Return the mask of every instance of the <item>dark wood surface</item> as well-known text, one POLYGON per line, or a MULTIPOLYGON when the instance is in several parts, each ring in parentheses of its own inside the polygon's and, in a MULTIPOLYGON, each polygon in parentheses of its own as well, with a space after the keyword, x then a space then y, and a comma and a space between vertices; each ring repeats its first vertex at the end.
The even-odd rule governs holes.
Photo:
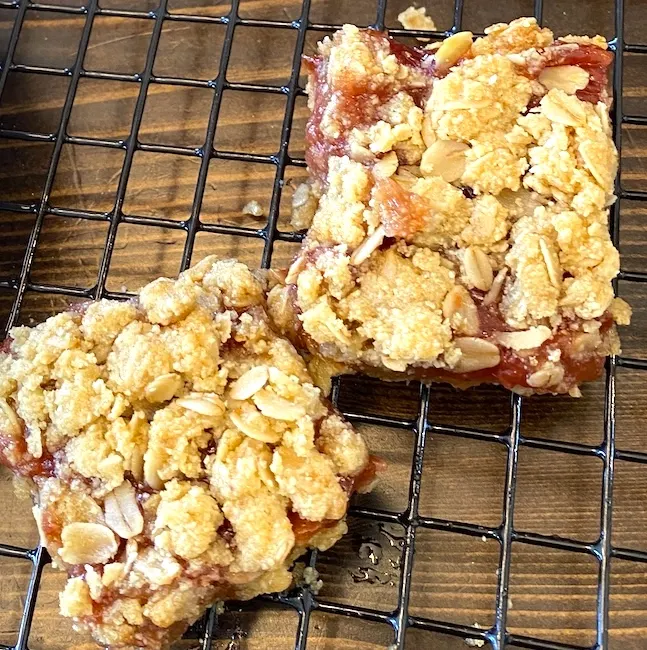
MULTIPOLYGON (((592 557, 515 544, 513 548, 508 624, 511 632, 582 645, 594 643, 597 567, 592 557)), ((442 532, 418 532, 410 604, 410 614, 487 628, 493 622, 499 548, 497 542, 442 532)), ((561 535, 588 542, 596 540, 600 529, 601 462, 591 458, 523 448, 520 453, 514 525, 520 530, 561 535)), ((501 444, 437 434, 430 437, 425 451, 420 514, 496 527, 501 521, 506 454, 501 444)), ((324 580, 321 599, 389 611, 396 607, 402 530, 351 518, 349 535, 317 562, 324 580)), ((32 282, 87 288, 94 286, 109 224, 47 215, 41 232, 31 275, 32 282)), ((137 152, 123 203, 125 214, 181 221, 189 216, 199 165, 198 158, 137 152)), ((106 284, 110 290, 131 290, 160 275, 177 274, 186 236, 182 230, 121 224, 106 284)), ((65 144, 50 199, 55 207, 109 211, 113 205, 124 152, 65 144)), ((246 202, 257 199, 267 215, 275 172, 273 165, 218 161, 210 166, 201 217, 205 223, 262 227, 265 220, 241 213, 246 202)), ((139 137, 142 142, 199 147, 205 136, 212 90, 155 84, 149 91, 139 137)), ((603 435, 604 386, 602 380, 585 388, 583 399, 543 398, 524 400, 521 429, 525 436, 599 444, 603 435)), ((227 91, 224 96, 215 142, 216 148, 270 154, 278 150, 285 100, 284 96, 227 91)), ((68 130, 70 135, 115 139, 127 137, 139 84, 83 78, 79 84, 68 130)), ((0 105, 0 128, 55 132, 68 87, 68 78, 11 72, 0 105)), ((283 85, 289 76, 296 31, 238 27, 227 76, 230 81, 283 85)), ((159 75, 212 79, 218 70, 224 26, 166 22, 154 70, 159 75)), ((647 649, 647 565, 614 560, 611 565, 611 648, 621 650, 647 649)), ((153 21, 102 17, 95 21, 84 68, 131 74, 142 71, 153 21)), ((290 650, 299 621, 292 610, 266 604, 256 611, 229 612, 223 617, 215 649, 290 650)), ((509 394, 491 387, 460 393, 442 385, 432 388, 430 419, 433 424, 471 427, 498 433, 509 425, 509 394)), ((84 18, 29 10, 15 56, 16 63, 65 67, 73 62, 84 18)), ((373 449, 390 463, 380 487, 360 503, 400 513, 407 507, 414 438, 409 431, 363 426, 373 449)), ((54 145, 0 138, 0 201, 38 201, 54 145)), ((617 462, 612 543, 647 551, 647 467, 617 462)), ((315 612, 310 623, 308 650, 387 648, 393 640, 390 627, 315 612)), ((419 387, 350 379, 342 382, 341 403, 356 411, 415 418, 419 387)), ((644 374, 620 369, 617 380, 617 439, 619 448, 646 451, 647 385, 644 374)), ((613 1, 545 0, 545 21, 557 32, 613 34, 613 1)), ((48 568, 40 591, 30 646, 34 650, 56 650, 82 646, 57 613, 57 593, 63 578, 48 568)), ((13 644, 29 575, 27 563, 0 559, 0 643, 13 644)), ((8 472, 0 470, 0 541, 31 546, 37 541, 27 502, 15 498, 8 472)), ((34 220, 31 214, 0 212, 0 281, 17 277, 34 220)), ((624 270, 647 270, 647 214, 644 205, 628 202, 622 206, 621 243, 624 270)), ((197 237, 194 260, 208 253, 237 257, 255 267, 261 262, 261 240, 203 233, 197 237)), ((622 333, 627 356, 647 356, 646 286, 620 282, 620 293, 634 305, 634 323, 622 333)), ((646 189, 647 130, 633 126, 624 131, 623 180, 627 188, 646 189)), ((367 24, 374 20, 375 0, 313 1, 312 21, 367 24)), ((497 4, 467 0, 464 27, 478 31, 490 23, 532 12, 532 1, 520 0, 497 4)), ((641 55, 625 55, 625 112, 646 114, 647 68, 641 55)), ((240 16, 288 21, 299 16, 300 3, 295 0, 242 1, 240 16)), ((28 291, 20 315, 20 323, 33 323, 65 307, 69 298, 28 291)), ((647 43, 647 2, 635 0, 627 3, 627 40, 647 43)), ((467 647, 460 639, 410 630, 406 647, 457 650, 467 647)), ((229 5, 208 0, 172 0, 171 11, 215 16, 227 11, 229 5)), ((302 157, 306 100, 298 98, 289 153, 302 157)), ((279 226, 286 231, 291 190, 304 176, 304 169, 289 167, 279 226)), ((437 0, 428 9, 441 29, 451 26, 452 2, 437 0)), ((4 52, 16 10, 0 8, 0 56, 4 52)), ((110 0, 105 7, 152 10, 152 0, 110 0)), ((277 243, 273 263, 284 266, 295 253, 295 244, 277 243)), ((386 22, 391 25, 407 0, 389 0, 386 22)), ((0 289, 0 325, 10 306, 13 293, 0 289)), ((308 33, 306 49, 312 50, 321 33, 308 33)), ((54 0, 75 5, 79 0, 54 0)))

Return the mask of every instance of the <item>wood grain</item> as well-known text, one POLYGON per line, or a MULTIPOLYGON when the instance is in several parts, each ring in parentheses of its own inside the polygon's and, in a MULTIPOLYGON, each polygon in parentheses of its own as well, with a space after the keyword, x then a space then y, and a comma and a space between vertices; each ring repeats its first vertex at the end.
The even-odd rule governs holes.
MULTIPOLYGON (((510 425, 510 396, 491 386, 462 392, 436 385, 431 392, 429 419, 434 431, 425 448, 420 503, 421 515, 495 526, 501 523, 506 454, 501 443, 448 436, 444 428, 456 425, 499 434, 510 425)), ((579 644, 591 644, 595 637, 596 563, 591 557, 514 544, 508 621, 511 632, 579 644)), ((416 538, 410 614, 470 625, 490 626, 493 620, 500 547, 495 541, 419 528, 416 538)), ((514 525, 521 530, 595 541, 600 524, 601 463, 596 459, 521 448, 514 525)), ((323 579, 322 600, 390 612, 397 606, 402 529, 351 517, 349 535, 317 561, 323 579)), ((108 231, 107 220, 90 221, 46 215, 30 275, 32 282, 87 288, 94 286, 108 231)), ((191 215, 200 158, 138 151, 135 155, 123 205, 124 214, 183 222, 191 215)), ((211 160, 200 217, 203 223, 261 229, 265 225, 276 175, 275 164, 211 160), (243 214, 249 200, 259 201, 264 216, 243 214)), ((113 209, 124 151, 64 144, 51 195, 52 206, 109 213, 113 209)), ((119 224, 106 286, 112 290, 131 290, 160 275, 174 275, 178 271, 186 237, 183 229, 119 224)), ((285 95, 225 91, 213 145, 219 150, 274 155, 279 149, 285 95)), ((146 143, 201 147, 214 91, 153 83, 149 91, 138 140, 146 143)), ((603 438, 604 382, 588 385, 582 399, 542 398, 524 400, 521 429, 524 436, 599 445, 603 438)), ((139 83, 81 78, 68 127, 68 135, 119 140, 128 138, 139 83)), ((55 133, 70 79, 10 72, 0 104, 0 128, 55 133)), ((228 81, 282 86, 289 78, 296 31, 237 26, 227 76, 228 81)), ((225 26, 165 22, 154 70, 156 75, 211 80, 218 72, 225 26)), ((214 648, 221 650, 290 650, 299 624, 296 611, 264 602, 255 607, 232 605, 220 621, 214 648)), ((611 565, 611 650, 644 650, 647 641, 647 566, 614 559, 611 565)), ((142 72, 153 22, 104 16, 96 18, 84 64, 85 69, 135 74, 142 72)), ((414 443, 412 431, 361 425, 373 450, 390 463, 378 489, 356 503, 400 514, 407 510, 414 443)), ((29 9, 15 61, 33 65, 70 66, 85 18, 29 9)), ((0 200, 38 202, 54 145, 0 138, 0 200)), ((617 461, 612 543, 647 551, 647 468, 617 461)), ((356 413, 393 416, 413 421, 417 416, 419 386, 350 378, 341 381, 340 405, 356 413)), ((310 622, 308 650, 373 650, 393 643, 391 626, 314 612, 310 622)), ((646 451, 647 383, 643 373, 621 369, 617 373, 617 439, 619 448, 646 451)), ((37 650, 89 649, 57 614, 57 593, 63 577, 47 568, 40 592, 30 647, 37 650)), ((545 0, 545 19, 556 32, 613 34, 612 0, 545 0)), ((30 569, 29 563, 1 560, 0 565, 0 643, 14 643, 30 569)), ((34 220, 32 214, 0 211, 0 280, 17 279, 34 220)), ((0 542, 32 547, 37 538, 27 503, 15 499, 9 474, 0 469, 0 542)), ((624 270, 647 270, 647 212, 642 203, 622 201, 620 243, 624 270)), ((625 354, 645 359, 647 352, 647 298, 645 286, 620 281, 619 290, 634 306, 634 322, 622 333, 625 354)), ((199 233, 193 259, 212 253, 237 257, 255 267, 261 262, 262 239, 199 233)), ((312 0, 312 22, 370 24, 375 18, 376 0, 312 0)), ((628 125, 623 131, 623 184, 634 189, 646 188, 647 129, 628 125)), ((532 0, 493 3, 465 0, 465 27, 473 30, 532 11, 532 0)), ((646 114, 647 74, 643 55, 625 55, 625 112, 646 114)), ((239 13, 244 18, 289 21, 299 18, 299 0, 242 0, 239 13)), ((76 300, 31 290, 26 295, 18 322, 32 325, 76 300)), ((465 649, 462 639, 409 629, 406 648, 465 649)), ((229 3, 210 0, 170 0, 169 11, 221 17, 228 11, 229 3)), ((290 194, 305 177, 304 169, 290 165, 286 171, 278 227, 288 232, 290 194)), ((628 2, 627 39, 645 43, 647 16, 643 2, 628 2)), ((305 98, 297 98, 289 150, 294 157, 304 156, 303 130, 308 113, 305 98)), ((452 27, 453 1, 435 0, 430 11, 440 30, 452 27)), ((4 54, 16 9, 0 8, 0 57, 4 54)), ((102 7, 151 11, 154 0, 103 0, 102 7)), ((275 243, 274 265, 287 266, 296 251, 296 244, 275 243)), ((388 0, 386 25, 397 27, 397 15, 411 0, 388 0)), ((0 327, 8 312, 14 292, 0 289, 0 327)), ((311 30, 306 36, 306 51, 312 51, 323 33, 311 30)), ((178 648, 196 648, 196 640, 186 640, 178 648)), ((79 7, 82 0, 56 0, 79 7)))

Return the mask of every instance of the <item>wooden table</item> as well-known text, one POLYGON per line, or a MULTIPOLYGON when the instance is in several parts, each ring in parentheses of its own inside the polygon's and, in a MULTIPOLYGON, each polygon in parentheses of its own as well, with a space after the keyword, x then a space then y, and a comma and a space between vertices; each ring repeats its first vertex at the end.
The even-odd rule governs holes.
MULTIPOLYGON (((593 557, 516 543, 513 547, 508 620, 510 632, 589 646, 595 642, 597 564, 593 557)), ((488 628, 493 622, 499 548, 497 541, 439 531, 418 531, 409 611, 413 615, 488 628)), ((599 537, 602 463, 596 458, 521 447, 514 524, 520 530, 593 542, 599 537)), ((506 447, 492 440, 457 437, 437 431, 426 443, 419 514, 495 527, 501 522, 506 462, 506 447)), ((324 581, 320 599, 390 612, 396 606, 402 529, 351 517, 349 535, 316 563, 324 581)), ((30 280, 37 285, 61 284, 87 290, 95 285, 110 223, 48 214, 44 219, 30 280)), ((180 222, 190 215, 200 158, 138 151, 134 158, 123 207, 125 214, 180 222)), ((63 144, 49 203, 59 208, 107 212, 113 208, 124 150, 63 144)), ((122 223, 118 228, 106 286, 111 291, 133 290, 155 277, 178 273, 186 233, 179 229, 122 223)), ((203 223, 262 228, 266 219, 243 214, 245 203, 256 199, 268 214, 275 172, 273 164, 214 160, 210 167, 201 214, 203 223)), ((147 143, 200 148, 206 133, 212 88, 152 84, 138 138, 147 143)), ((228 90, 224 93, 215 140, 216 148, 272 155, 278 151, 286 96, 228 90)), ((543 398, 524 400, 521 428, 523 436, 599 445, 603 436, 604 382, 587 386, 581 399, 543 398)), ((128 135, 140 83, 81 77, 67 130, 70 136, 119 139, 128 135)), ((55 133, 70 78, 10 72, 0 106, 0 129, 55 133)), ((237 26, 227 76, 230 82, 284 85, 289 80, 296 30, 237 26)), ((165 22, 153 74, 209 80, 217 76, 225 25, 165 22)), ((154 20, 98 16, 91 35, 84 68, 132 75, 143 70, 154 20)), ((616 560, 611 563, 611 649, 647 649, 647 565, 616 560)), ((451 424, 499 434, 509 425, 510 397, 503 389, 479 388, 460 393, 442 385, 432 388, 429 420, 440 429, 451 424)), ((29 10, 13 62, 65 68, 73 63, 85 16, 29 10)), ((292 649, 298 616, 288 608, 267 604, 224 614, 214 648, 292 649)), ((0 200, 31 203, 39 201, 54 143, 4 138, 0 139, 0 200)), ((407 506, 414 440, 411 431, 361 425, 373 449, 390 463, 381 485, 360 504, 401 513, 407 506)), ((612 544, 647 551, 647 467, 620 461, 616 465, 612 544)), ((308 650, 387 648, 393 640, 390 626, 314 612, 310 624, 308 650)), ((350 379, 342 381, 340 403, 357 412, 416 418, 419 387, 350 379)), ((619 370, 617 376, 617 441, 620 448, 647 452, 647 381, 638 371, 619 370)), ((544 21, 558 33, 599 33, 613 37, 613 1, 545 0, 544 21)), ((57 613, 57 592, 64 578, 47 568, 39 596, 30 646, 33 650, 79 647, 79 640, 57 613)), ((14 643, 29 572, 27 562, 0 560, 0 643, 14 643)), ((35 218, 34 213, 0 211, 0 281, 16 279, 35 218)), ((34 546, 37 538, 27 502, 14 498, 9 473, 0 469, 0 542, 34 546)), ((647 269, 645 205, 628 201, 622 204, 621 243, 624 270, 638 271, 647 269)), ((211 253, 260 265, 262 240, 214 233, 199 233, 192 259, 211 253)), ((634 323, 622 333, 625 355, 644 359, 647 354, 646 287, 621 281, 618 290, 634 305, 634 323)), ((369 24, 375 17, 375 0, 313 1, 312 22, 369 24)), ((628 189, 646 189, 646 130, 628 125, 623 138, 623 182, 628 189)), ((479 32, 487 24, 533 11, 530 0, 491 3, 468 0, 462 26, 479 32)), ((647 69, 639 54, 625 55, 625 113, 646 113, 647 69)), ((289 22, 299 16, 301 4, 295 0, 242 1, 240 16, 289 22)), ((18 321, 31 324, 65 307, 71 298, 28 290, 18 321)), ((627 6, 626 40, 647 43, 647 3, 636 1, 627 6)), ((407 637, 407 647, 458 650, 466 647, 460 639, 416 630, 407 637)), ((170 11, 212 16, 226 14, 228 5, 207 0, 171 0, 170 11)), ((302 158, 306 104, 302 96, 297 101, 289 155, 302 158)), ((278 227, 287 231, 290 194, 306 170, 288 166, 278 227)), ((435 0, 429 11, 441 30, 451 26, 452 2, 435 0)), ((16 9, 0 8, 0 53, 5 51, 16 9)), ((151 10, 152 0, 108 0, 104 7, 151 10)), ((297 245, 281 241, 275 245, 274 265, 286 265, 297 245)), ((8 313, 14 292, 0 288, 0 325, 8 313)), ((408 1, 390 0, 386 23, 395 27, 395 17, 408 1)), ((308 32, 305 51, 311 51, 322 32, 308 32)), ((75 7, 80 0, 52 0, 75 7)))

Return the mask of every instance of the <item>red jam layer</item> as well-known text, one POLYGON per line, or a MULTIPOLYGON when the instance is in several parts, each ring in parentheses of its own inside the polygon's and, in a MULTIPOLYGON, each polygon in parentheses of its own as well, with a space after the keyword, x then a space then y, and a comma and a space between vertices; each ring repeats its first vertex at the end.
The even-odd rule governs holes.
MULTIPOLYGON (((479 337, 496 344, 499 348, 501 359, 500 363, 494 367, 467 373, 457 373, 447 369, 412 367, 407 371, 407 375, 419 380, 444 381, 463 387, 485 383, 491 383, 501 385, 510 390, 522 388, 537 393, 557 392, 565 393, 583 383, 595 380, 601 376, 607 355, 600 350, 606 349, 603 343, 598 350, 586 352, 577 352, 574 345, 574 338, 582 333, 577 321, 566 322, 552 337, 537 348, 530 351, 526 354, 498 345, 494 337, 497 332, 514 331, 505 322, 500 312, 498 303, 483 306, 482 299, 484 294, 474 289, 471 293, 478 310, 480 327, 479 337), (559 363, 564 370, 564 377, 558 386, 551 386, 544 388, 533 388, 528 383, 528 377, 541 367, 549 358, 550 352, 560 351, 559 363)), ((603 342, 614 326, 611 315, 605 314, 599 319, 601 324, 599 332, 603 342)))
POLYGON ((313 536, 320 531, 331 527, 338 523, 336 520, 313 521, 301 518, 296 512, 290 512, 288 515, 291 523, 295 538, 295 546, 306 546, 313 536))
POLYGON ((387 466, 384 460, 374 455, 370 455, 367 463, 363 470, 357 475, 353 477, 342 477, 338 480, 343 489, 349 494, 357 492, 361 493, 367 490, 375 481, 379 473, 385 470, 387 466))
MULTIPOLYGON (((559 332, 537 349, 532 351, 532 356, 538 361, 537 365, 531 364, 529 359, 510 349, 499 346, 501 357, 500 363, 495 367, 467 373, 457 373, 448 369, 428 368, 411 366, 405 373, 407 378, 423 381, 446 382, 461 388, 465 388, 485 383, 498 384, 510 390, 525 389, 535 394, 552 393, 563 394, 584 383, 596 380, 601 376, 607 356, 596 351, 584 354, 573 354, 572 343, 574 336, 580 332, 565 330, 559 332), (560 364, 564 370, 564 377, 559 385, 542 388, 531 387, 528 383, 528 377, 540 367, 548 358, 548 353, 558 348, 561 352, 560 364)), ((403 373, 394 373, 390 371, 382 371, 372 367, 362 366, 359 370, 367 374, 393 380, 401 378, 403 373)), ((601 332, 602 337, 613 327, 610 323, 606 328, 602 325, 601 332)))
POLYGON ((426 216, 430 213, 431 209, 425 198, 406 190, 394 180, 388 178, 378 180, 375 185, 374 197, 381 223, 384 225, 386 235, 390 237, 398 237, 407 240, 416 233, 424 229, 426 216))
POLYGON ((501 348, 501 361, 496 367, 467 373, 458 373, 445 369, 417 367, 412 366, 404 373, 396 373, 367 366, 356 368, 357 371, 383 379, 390 380, 402 379, 403 374, 408 378, 426 382, 445 382, 462 389, 486 383, 500 385, 510 390, 524 389, 535 394, 566 394, 572 389, 586 382, 594 381, 600 377, 604 368, 606 355, 592 353, 584 357, 574 357, 567 353, 568 345, 564 343, 572 337, 558 335, 541 347, 534 357, 545 361, 548 345, 552 348, 559 347, 562 351, 561 365, 565 368, 564 378, 559 385, 542 388, 531 387, 528 383, 528 376, 538 369, 511 349, 501 348))
MULTIPOLYGON (((533 350, 531 355, 535 362, 531 363, 530 356, 525 356, 514 350, 498 345, 502 359, 496 367, 470 373, 450 373, 446 375, 470 383, 497 383, 509 389, 527 388, 537 392, 550 392, 553 387, 549 387, 543 391, 531 387, 528 383, 528 377, 547 361, 551 352, 557 350, 561 353, 559 363, 564 368, 564 377, 559 387, 560 392, 565 392, 582 383, 595 380, 601 375, 606 357, 596 350, 589 352, 575 352, 574 338, 582 332, 580 328, 572 329, 568 326, 576 323, 568 322, 538 348, 533 350)), ((493 333, 498 332, 511 331, 500 313, 498 304, 482 305, 482 292, 472 291, 477 306, 481 330, 480 336, 493 342, 493 333)), ((612 318, 606 314, 601 317, 600 335, 603 340, 613 326, 612 318)))
POLYGON ((589 44, 575 44, 567 43, 557 40, 554 44, 544 50, 542 59, 544 64, 537 71, 537 75, 545 67, 551 67, 565 65, 574 65, 582 68, 589 73, 589 83, 583 90, 577 91, 576 95, 580 100, 595 103, 606 100, 607 96, 608 70, 614 59, 614 54, 597 46, 589 44))
POLYGON ((6 433, 0 433, 0 463, 11 469, 18 475, 24 478, 47 477, 54 476, 55 464, 54 459, 45 449, 41 458, 35 458, 28 453, 26 443, 22 437, 18 438, 6 433))

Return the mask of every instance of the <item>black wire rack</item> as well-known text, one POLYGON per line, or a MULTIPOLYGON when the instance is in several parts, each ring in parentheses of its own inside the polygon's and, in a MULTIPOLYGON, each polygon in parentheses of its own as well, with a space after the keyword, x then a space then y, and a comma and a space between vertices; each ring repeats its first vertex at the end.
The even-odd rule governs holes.
MULTIPOLYGON (((299 242, 303 234, 278 230, 279 205, 287 166, 305 167, 305 161, 290 156, 288 147, 297 97, 305 93, 299 84, 299 68, 307 31, 329 32, 340 26, 309 21, 311 0, 303 0, 299 18, 286 21, 239 18, 239 0, 233 0, 228 14, 218 17, 170 12, 165 0, 151 12, 109 9, 92 0, 82 7, 0 0, 0 7, 17 10, 0 73, 0 100, 11 71, 68 77, 69 83, 58 126, 52 134, 0 128, 0 137, 54 144, 41 196, 31 204, 0 201, 0 210, 34 214, 35 219, 17 279, 0 282, 0 288, 13 291, 15 296, 8 317, 7 328, 16 323, 26 291, 90 299, 128 297, 126 293, 108 291, 105 286, 119 224, 128 223, 184 230, 186 235, 180 271, 189 266, 197 232, 201 231, 259 239, 263 242, 262 265, 269 268, 275 241, 299 242), (107 222, 108 232, 95 285, 88 290, 31 282, 30 273, 46 214, 107 222), (135 151, 179 154, 199 160, 199 169, 190 216, 182 222, 124 214, 122 208, 135 151), (263 229, 204 223, 199 219, 211 159, 261 163, 274 166, 275 172, 269 216, 263 229), (62 149, 65 143, 122 150, 124 154, 113 208, 106 212, 57 208, 50 205, 50 196, 62 149), (204 144, 199 148, 140 143, 138 136, 149 86, 158 83, 211 89, 213 96, 204 144), (228 89, 284 95, 286 102, 279 149, 274 155, 260 155, 212 148, 224 91, 228 89), (69 136, 68 125, 79 81, 84 78, 132 82, 139 87, 130 133, 126 139, 116 140, 69 136), (211 80, 155 76, 152 72, 164 23, 171 21, 220 24, 226 28, 218 74, 211 80), (297 34, 289 82, 283 86, 228 82, 226 73, 237 26, 293 29, 297 34), (82 65, 96 16, 147 19, 154 24, 145 64, 141 74, 121 74, 86 70, 82 65), (85 21, 73 66, 65 68, 15 64, 13 59, 27 10, 79 16, 85 21)), ((620 367, 647 372, 647 360, 615 356, 607 361, 606 372, 603 441, 597 446, 526 437, 520 431, 523 398, 510 395, 510 425, 504 433, 496 434, 475 429, 437 425, 429 420, 430 388, 421 385, 417 417, 410 419, 345 412, 352 421, 410 430, 414 437, 414 452, 407 506, 402 513, 355 507, 350 513, 366 520, 403 526, 405 535, 396 609, 386 612, 320 600, 308 587, 299 587, 288 594, 264 598, 293 607, 299 616, 294 650, 306 649, 311 615, 314 611, 382 623, 393 629, 393 650, 404 648, 407 629, 417 628, 484 642, 494 650, 512 647, 547 650, 571 650, 579 646, 511 634, 507 629, 512 543, 521 543, 591 556, 597 563, 596 637, 591 650, 608 648, 609 620, 610 563, 613 557, 647 564, 647 552, 612 546, 611 535, 615 460, 647 464, 647 453, 618 449, 615 442, 616 370, 620 367), (416 535, 424 528, 495 540, 500 546, 494 623, 489 630, 411 615, 409 606, 416 535), (514 525, 515 495, 519 450, 524 446, 600 459, 603 464, 599 538, 593 543, 517 530, 514 525), (502 523, 496 528, 419 515, 423 454, 427 440, 438 434, 497 442, 506 450, 506 464, 502 523)), ((646 118, 622 113, 623 53, 647 53, 647 45, 624 42, 624 0, 614 0, 615 33, 608 45, 616 54, 613 72, 614 116, 614 140, 620 150, 622 125, 647 125, 646 118)), ((42 571, 49 559, 43 548, 27 549, 0 543, 0 556, 29 560, 33 565, 15 646, 0 645, 0 649, 27 649, 42 571)), ((464 0, 455 0, 452 28, 442 33, 392 29, 392 35, 444 37, 461 29, 464 0)), ((213 608, 199 626, 201 648, 210 649, 219 620, 213 608)), ((618 179, 616 189, 619 198, 646 202, 647 191, 623 190, 618 179)), ((618 246, 620 201, 611 210, 610 227, 614 243, 618 246)), ((384 29, 387 0, 377 0, 374 27, 384 29)), ((619 279, 631 282, 647 282, 647 273, 622 271, 619 279)), ((541 22, 544 6, 542 0, 534 0, 534 14, 541 22)), ((339 383, 332 390, 335 401, 339 398, 339 383)), ((310 566, 316 566, 316 553, 309 557, 310 566)))

